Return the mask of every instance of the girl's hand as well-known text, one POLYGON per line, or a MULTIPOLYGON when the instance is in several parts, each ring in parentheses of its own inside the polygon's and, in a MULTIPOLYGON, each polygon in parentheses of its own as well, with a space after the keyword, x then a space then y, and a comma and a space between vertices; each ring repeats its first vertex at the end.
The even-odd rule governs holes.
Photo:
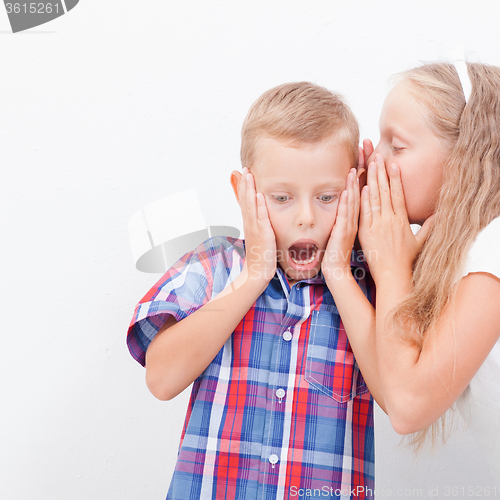
POLYGON ((368 166, 367 185, 363 188, 361 196, 361 210, 359 234, 360 242, 371 273, 376 283, 381 276, 386 274, 399 276, 403 273, 412 273, 412 266, 430 231, 433 216, 428 218, 418 233, 414 235, 411 229, 406 210, 402 183, 399 168, 394 163, 389 169, 389 180, 382 155, 376 154, 373 162, 368 166))
POLYGON ((270 222, 264 197, 262 193, 256 193, 255 184, 253 176, 244 166, 238 187, 238 201, 242 212, 245 240, 246 256, 244 270, 249 278, 261 282, 264 286, 274 277, 277 265, 276 244, 275 235, 270 222))
POLYGON ((321 265, 322 272, 327 282, 334 280, 352 276, 350 267, 351 255, 358 228, 358 221, 360 201, 359 180, 356 174, 356 169, 352 168, 347 177, 346 190, 343 191, 338 204, 336 220, 329 239, 321 265))

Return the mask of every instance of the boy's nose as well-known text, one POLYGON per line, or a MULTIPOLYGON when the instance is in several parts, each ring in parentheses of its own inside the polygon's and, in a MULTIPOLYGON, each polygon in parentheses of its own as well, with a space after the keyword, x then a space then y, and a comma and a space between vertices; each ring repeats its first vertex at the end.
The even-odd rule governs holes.
POLYGON ((313 208, 309 202, 303 202, 298 205, 299 209, 296 218, 297 222, 299 226, 310 227, 314 227, 315 223, 315 216, 313 208))

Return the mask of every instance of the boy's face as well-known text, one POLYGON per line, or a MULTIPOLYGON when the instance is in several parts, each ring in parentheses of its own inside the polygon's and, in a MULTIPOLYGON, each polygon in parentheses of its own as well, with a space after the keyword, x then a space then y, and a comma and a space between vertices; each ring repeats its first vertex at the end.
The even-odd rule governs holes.
POLYGON ((288 276, 290 285, 300 280, 314 277, 320 270, 323 256, 336 218, 337 208, 340 196, 346 185, 346 179, 352 165, 347 149, 331 140, 309 145, 302 145, 298 147, 289 147, 285 143, 265 137, 257 143, 256 160, 251 172, 254 177, 257 191, 264 194, 271 224, 275 233, 278 263, 288 276))

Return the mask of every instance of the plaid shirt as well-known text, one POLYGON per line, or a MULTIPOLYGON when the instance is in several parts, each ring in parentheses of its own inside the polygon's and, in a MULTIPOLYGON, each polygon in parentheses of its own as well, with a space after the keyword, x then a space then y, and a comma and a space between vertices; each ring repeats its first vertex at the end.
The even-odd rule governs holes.
MULTIPOLYGON (((275 276, 245 316, 212 362, 194 383, 183 430, 177 462, 167 499, 277 499, 313 496, 348 499, 373 498, 374 468, 373 401, 356 363, 333 298, 321 275, 301 281, 290 287, 282 270, 278 268, 275 276)), ((138 304, 128 332, 128 347, 133 357, 144 366, 146 349, 170 314, 179 321, 195 311, 226 287, 241 272, 244 262, 244 240, 218 237, 207 241, 178 261, 138 304)), ((353 250, 351 263, 355 277, 366 296, 374 301, 374 286, 363 258, 353 250)))

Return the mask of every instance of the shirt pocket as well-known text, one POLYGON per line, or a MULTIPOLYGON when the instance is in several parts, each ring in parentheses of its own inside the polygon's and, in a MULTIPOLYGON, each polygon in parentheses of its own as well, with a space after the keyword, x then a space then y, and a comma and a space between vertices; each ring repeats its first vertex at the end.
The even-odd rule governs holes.
POLYGON ((312 311, 311 324, 307 349, 305 378, 308 383, 326 395, 341 403, 347 402, 355 397, 368 391, 367 387, 354 357, 344 329, 338 327, 339 322, 337 314, 329 311, 312 311))

